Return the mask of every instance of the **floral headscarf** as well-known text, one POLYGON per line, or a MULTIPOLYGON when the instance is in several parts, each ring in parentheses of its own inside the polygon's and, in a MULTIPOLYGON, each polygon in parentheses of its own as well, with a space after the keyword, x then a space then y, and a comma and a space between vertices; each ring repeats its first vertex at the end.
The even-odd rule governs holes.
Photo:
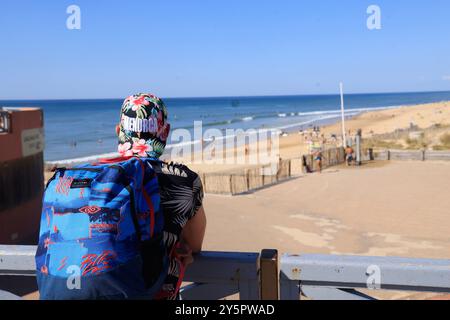
POLYGON ((118 150, 121 156, 127 157, 134 156, 158 158, 163 154, 170 129, 170 125, 167 121, 167 110, 162 100, 151 94, 140 93, 126 98, 121 109, 121 113, 118 150))

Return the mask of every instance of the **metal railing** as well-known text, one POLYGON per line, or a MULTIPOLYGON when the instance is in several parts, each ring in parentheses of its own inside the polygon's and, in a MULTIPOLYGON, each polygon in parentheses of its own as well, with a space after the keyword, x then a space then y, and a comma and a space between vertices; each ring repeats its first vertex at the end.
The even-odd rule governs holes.
MULTIPOLYGON (((356 290, 361 289, 388 290, 423 292, 450 293, 450 260, 400 258, 394 257, 377 257, 322 255, 307 254, 303 255, 283 255, 279 260, 277 250, 264 250, 260 253, 206 252, 196 255, 194 264, 189 266, 184 279, 187 284, 183 287, 181 293, 184 300, 206 299, 215 300, 238 294, 241 300, 297 300, 303 297, 325 300, 375 299, 356 290)), ((35 276, 34 257, 36 246, 0 246, 0 276, 35 276)), ((9 293, 2 291, 0 286, 0 299, 15 298, 9 293)))
POLYGON ((200 300, 204 299, 211 300, 217 300, 238 293, 241 300, 257 300, 260 298, 259 287, 258 266, 259 258, 259 253, 236 253, 214 252, 205 252, 194 258, 195 262, 187 268, 184 280, 186 282, 193 282, 181 288, 181 295, 184 300, 200 300))
POLYGON ((421 292, 450 293, 450 260, 422 259, 387 257, 343 256, 306 254, 301 256, 285 255, 281 258, 280 265, 281 270, 280 275, 281 299, 294 300, 299 298, 298 293, 300 289, 303 295, 315 299, 374 299, 369 296, 359 292, 355 289, 391 290, 421 292))
MULTIPOLYGON (((204 299, 217 300, 238 293, 241 300, 256 300, 260 298, 259 273, 258 265, 260 258, 260 254, 256 253, 203 252, 195 257, 195 263, 189 266, 186 272, 184 280, 191 283, 183 287, 181 291, 183 299, 189 300, 194 299, 204 299)), ((36 246, 0 245, 0 277, 5 276, 35 276, 35 258, 36 246)), ((0 286, 0 300, 14 297, 10 293, 3 291, 0 286)))

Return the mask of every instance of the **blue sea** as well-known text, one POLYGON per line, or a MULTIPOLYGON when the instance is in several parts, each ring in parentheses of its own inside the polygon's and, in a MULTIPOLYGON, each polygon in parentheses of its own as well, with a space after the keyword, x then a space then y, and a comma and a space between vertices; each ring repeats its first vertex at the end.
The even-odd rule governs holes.
MULTIPOLYGON (((168 108, 170 122, 173 130, 177 128, 185 128, 192 131, 194 121, 203 121, 203 130, 210 128, 217 128, 223 130, 227 128, 241 129, 258 128, 279 128, 286 131, 303 128, 327 121, 337 121, 340 116, 340 95, 303 95, 299 96, 220 97, 208 98, 163 98, 168 108)), ((45 148, 45 160, 50 161, 83 157, 114 152, 116 151, 116 138, 114 128, 119 120, 119 115, 122 99, 104 99, 102 100, 72 100, 0 101, 0 106, 33 106, 42 107, 44 114, 46 147, 45 148)), ((370 110, 450 100, 450 92, 425 92, 421 93, 354 94, 345 95, 346 116, 351 116, 370 110)), ((169 144, 174 143, 169 140, 169 144)))

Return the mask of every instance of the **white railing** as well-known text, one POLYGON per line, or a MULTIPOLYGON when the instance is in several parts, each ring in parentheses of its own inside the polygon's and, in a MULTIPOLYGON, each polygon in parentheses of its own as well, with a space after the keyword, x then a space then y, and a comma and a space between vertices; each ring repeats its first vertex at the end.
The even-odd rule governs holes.
MULTIPOLYGON (((450 260, 400 258, 390 257, 340 256, 332 255, 294 255, 284 254, 279 261, 277 250, 264 250, 260 253, 205 252, 195 256, 195 262, 188 268, 185 278, 186 283, 181 292, 183 299, 188 300, 206 299, 215 300, 238 294, 241 300, 265 300, 270 299, 297 300, 304 296, 314 299, 338 299, 342 300, 357 299, 374 299, 368 295, 361 293, 357 289, 391 290, 423 292, 450 293, 450 260)), ((0 277, 11 276, 35 276, 34 257, 36 246, 0 246, 0 277)), ((2 291, 0 286, 0 299, 15 298, 13 294, 2 291)))
POLYGON ((387 257, 341 256, 308 254, 299 256, 285 255, 280 260, 280 269, 281 299, 298 299, 299 288, 303 295, 316 299, 374 299, 369 296, 356 291, 356 289, 390 290, 423 292, 450 293, 450 260, 422 259, 387 257))

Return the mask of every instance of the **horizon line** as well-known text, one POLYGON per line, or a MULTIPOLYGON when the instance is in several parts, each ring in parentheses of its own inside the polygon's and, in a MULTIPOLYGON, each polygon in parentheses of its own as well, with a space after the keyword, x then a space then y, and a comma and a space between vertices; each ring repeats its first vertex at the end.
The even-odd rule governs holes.
MULTIPOLYGON (((243 95, 211 96, 182 96, 162 97, 162 99, 209 99, 232 98, 253 98, 262 97, 260 98, 269 97, 290 97, 313 96, 340 96, 339 92, 335 93, 309 94, 289 94, 255 95, 243 95)), ((54 98, 47 99, 43 98, 33 99, 0 99, 0 101, 18 101, 22 102, 35 101, 77 101, 100 100, 122 100, 125 98, 119 98, 54 98)), ((344 93, 344 95, 367 95, 372 94, 376 95, 389 94, 396 94, 419 93, 443 93, 450 92, 450 90, 440 90, 434 91, 398 91, 376 92, 354 92, 344 93)))

